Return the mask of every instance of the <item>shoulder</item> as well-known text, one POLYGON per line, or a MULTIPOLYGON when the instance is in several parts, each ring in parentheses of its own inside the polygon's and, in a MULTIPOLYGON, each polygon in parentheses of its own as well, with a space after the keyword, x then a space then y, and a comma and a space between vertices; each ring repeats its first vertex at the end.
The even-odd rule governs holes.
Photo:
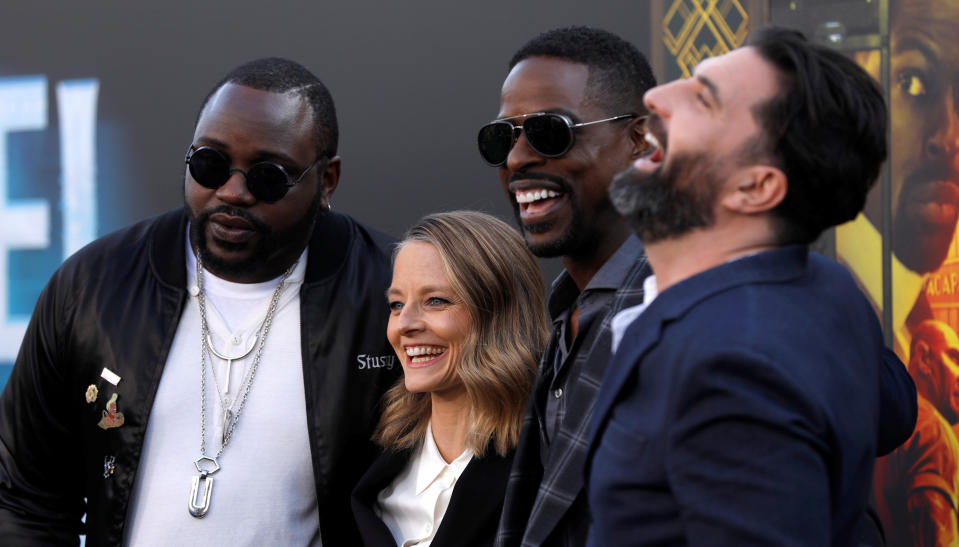
POLYGON ((384 276, 388 279, 391 271, 391 258, 396 239, 363 224, 348 215, 335 212, 324 212, 318 216, 309 245, 307 279, 311 282, 319 281, 345 274, 349 277, 369 281, 368 276, 372 275, 376 282, 382 284, 384 276))
POLYGON ((153 245, 162 244, 170 247, 170 252, 174 252, 185 244, 176 236, 185 237, 186 216, 184 210, 180 208, 138 222, 105 235, 88 244, 66 259, 51 279, 51 283, 85 282, 92 279, 108 278, 113 279, 126 279, 150 267, 150 250, 153 245))
POLYGON ((515 447, 504 455, 500 455, 496 453, 491 442, 486 453, 482 458, 473 457, 464 471, 464 475, 467 473, 491 476, 502 475, 507 478, 508 476, 516 450, 515 447))
POLYGON ((786 267, 769 260, 778 256, 763 257, 767 264, 733 264, 704 278, 698 287, 670 287, 657 297, 633 325, 627 336, 638 341, 625 344, 631 360, 642 358, 638 353, 648 348, 658 361, 670 363, 670 375, 662 380, 682 385, 693 380, 711 383, 724 377, 747 376, 750 383, 789 389, 794 395, 820 410, 860 405, 871 414, 879 406, 872 395, 878 392, 878 379, 884 345, 875 313, 841 266, 815 254, 807 267, 786 267), (762 268, 772 270, 771 274, 755 273, 762 268), (740 275, 730 282, 730 272, 740 275), (656 336, 636 329, 652 330, 656 336))
POLYGON ((144 251, 152 235, 159 229, 165 228, 175 230, 181 222, 185 225, 185 213, 182 208, 169 211, 159 215, 145 219, 102 236, 83 247, 65 261, 65 265, 79 263, 89 263, 101 260, 119 259, 126 258, 127 253, 144 251))

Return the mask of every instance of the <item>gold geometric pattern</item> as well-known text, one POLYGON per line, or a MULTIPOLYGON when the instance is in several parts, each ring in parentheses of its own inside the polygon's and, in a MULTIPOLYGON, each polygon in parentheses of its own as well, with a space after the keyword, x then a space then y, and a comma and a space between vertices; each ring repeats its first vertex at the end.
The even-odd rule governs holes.
POLYGON ((704 58, 722 54, 742 45, 748 33, 749 16, 739 0, 672 0, 664 15, 663 23, 663 42, 673 56, 684 77, 689 77, 693 68, 704 58))

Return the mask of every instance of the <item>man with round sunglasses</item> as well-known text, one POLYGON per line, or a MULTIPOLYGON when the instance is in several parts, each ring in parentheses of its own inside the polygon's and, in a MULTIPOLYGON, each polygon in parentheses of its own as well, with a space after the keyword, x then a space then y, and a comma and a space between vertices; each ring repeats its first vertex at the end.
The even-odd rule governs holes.
POLYGON ((185 156, 184 207, 101 238, 66 261, 43 290, 0 404, 0 532, 4 545, 72 544, 85 532, 88 545, 153 544, 178 545, 355 545, 360 541, 349 508, 350 491, 375 454, 371 436, 378 400, 398 375, 385 334, 387 314, 381 297, 390 280, 390 239, 329 208, 340 175, 335 108, 327 88, 307 69, 287 59, 269 58, 248 62, 229 73, 205 99, 185 156))
POLYGON ((612 177, 644 152, 642 94, 656 83, 646 59, 633 45, 607 31, 585 27, 554 28, 532 39, 513 56, 503 88, 497 118, 478 132, 478 145, 484 161, 495 166, 529 248, 539 257, 560 257, 566 270, 552 283, 547 305, 554 329, 542 359, 514 461, 496 544, 500 546, 537 545, 583 546, 590 521, 583 486, 583 468, 589 419, 596 392, 610 355, 609 320, 618 310, 642 301, 642 280, 649 274, 641 244, 612 205, 606 192, 612 177))

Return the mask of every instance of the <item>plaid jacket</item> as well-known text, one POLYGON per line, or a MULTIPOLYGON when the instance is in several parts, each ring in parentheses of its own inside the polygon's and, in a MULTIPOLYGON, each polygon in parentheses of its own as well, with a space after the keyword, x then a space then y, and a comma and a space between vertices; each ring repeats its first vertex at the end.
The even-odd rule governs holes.
MULTIPOLYGON (((605 286, 594 287, 592 280, 583 293, 606 290, 614 293, 588 323, 580 322, 581 327, 568 358, 558 375, 567 374, 565 412, 559 416, 559 426, 551 440, 548 461, 543 463, 540 449, 545 419, 545 400, 549 393, 561 330, 556 327, 543 354, 509 479, 503 512, 495 543, 496 547, 541 546, 579 547, 585 544, 590 521, 584 484, 584 468, 590 420, 598 388, 611 355, 611 322, 614 315, 624 308, 640 304, 643 298, 642 282, 651 272, 639 240, 631 235, 596 275, 594 281, 609 267, 617 272, 611 277, 607 271, 605 286)), ((564 271, 552 285, 550 297, 565 284, 573 282, 564 271)))

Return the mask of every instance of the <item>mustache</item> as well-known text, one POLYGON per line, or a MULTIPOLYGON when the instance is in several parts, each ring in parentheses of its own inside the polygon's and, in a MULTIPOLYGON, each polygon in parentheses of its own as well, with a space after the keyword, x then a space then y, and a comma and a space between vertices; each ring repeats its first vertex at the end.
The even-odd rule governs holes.
POLYGON ((566 180, 561 177, 547 173, 518 171, 510 177, 509 181, 510 185, 514 182, 519 181, 541 180, 551 182, 560 188, 564 193, 572 193, 572 187, 566 180))
POLYGON ((232 216, 240 217, 250 223, 254 231, 269 235, 272 231, 269 225, 256 217, 246 210, 226 205, 221 205, 202 212, 196 219, 198 225, 206 224, 212 215, 220 213, 226 214, 232 216))
POLYGON ((915 184, 930 181, 940 181, 951 182, 959 184, 959 172, 953 158, 936 158, 938 159, 925 160, 912 169, 906 179, 909 184, 915 184))

